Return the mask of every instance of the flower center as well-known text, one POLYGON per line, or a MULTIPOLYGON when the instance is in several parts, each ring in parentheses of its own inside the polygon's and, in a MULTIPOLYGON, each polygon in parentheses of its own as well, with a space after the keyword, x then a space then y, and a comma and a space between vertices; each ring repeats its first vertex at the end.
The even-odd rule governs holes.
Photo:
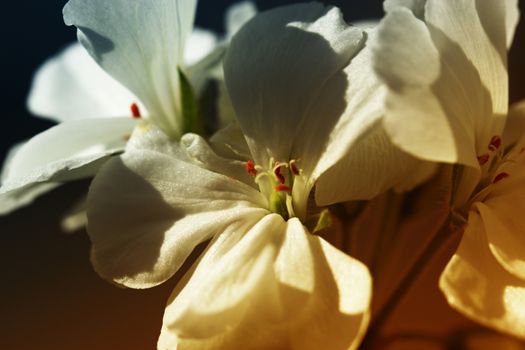
POLYGON ((267 195, 269 206, 269 210, 280 215, 286 220, 292 217, 296 216, 294 211, 292 193, 294 181, 296 177, 301 175, 302 171, 297 165, 298 161, 294 159, 287 162, 277 161, 271 158, 267 167, 256 165, 251 159, 245 163, 245 169, 250 175, 254 177, 254 181, 259 185, 261 192, 267 195))

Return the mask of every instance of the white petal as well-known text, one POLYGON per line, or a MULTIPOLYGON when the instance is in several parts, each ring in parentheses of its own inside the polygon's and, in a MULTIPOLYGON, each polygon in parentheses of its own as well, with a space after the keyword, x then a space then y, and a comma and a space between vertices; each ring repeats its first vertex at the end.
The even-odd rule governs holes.
POLYGON ((491 251, 502 266, 517 277, 525 280, 525 236, 523 233, 525 230, 525 220, 523 220, 523 213, 525 209, 525 203, 523 199, 525 196, 525 167, 520 164, 519 168, 520 172, 510 173, 510 177, 504 179, 493 185, 493 188, 489 195, 481 202, 476 203, 475 205, 482 219, 491 251))
MULTIPOLYGON (((345 110, 330 134, 328 144, 312 175, 313 179, 319 177, 316 184, 316 200, 319 206, 347 200, 369 199, 392 187, 402 190, 411 189, 432 174, 434 166, 419 160, 402 151, 389 140, 380 122, 384 112, 385 89, 375 76, 372 67, 372 53, 368 45, 356 55, 344 70, 348 80, 346 96, 347 104, 345 110), (339 181, 343 177, 350 179, 350 181, 339 181)), ((309 155, 315 149, 307 144, 304 147, 309 155)), ((370 39, 375 37, 375 30, 370 30, 367 35, 370 39)), ((319 124, 326 121, 322 118, 318 118, 319 124)), ((321 115, 327 114, 321 110, 316 114, 321 115)), ((317 112, 318 105, 312 108, 317 112)), ((320 127, 313 125, 314 130, 320 127)))
MULTIPOLYGON (((507 4, 508 0, 500 1, 454 1, 428 0, 425 15, 425 19, 431 31, 434 42, 441 54, 443 59, 459 80, 468 79, 463 82, 464 88, 468 89, 463 98, 463 103, 484 105, 485 110, 478 110, 479 115, 470 115, 474 120, 474 128, 476 132, 477 149, 485 150, 492 136, 501 134, 508 108, 507 39, 506 11, 511 9, 507 4), (470 77, 464 74, 468 72, 467 68, 473 69, 477 72, 470 77)), ((445 105, 450 101, 442 100, 445 105)), ((453 94, 450 98, 459 98, 453 94)), ((476 113, 476 108, 471 111, 476 113)), ((463 117, 459 115, 455 118, 463 117)))
POLYGON ((159 349, 173 348, 177 345, 188 349, 236 348, 259 349, 279 348, 300 349, 353 349, 358 345, 367 323, 371 288, 371 280, 366 267, 337 250, 318 237, 309 234, 296 218, 285 223, 278 215, 268 215, 246 233, 238 232, 220 236, 210 246, 184 286, 178 286, 172 295, 165 313, 163 329, 159 341, 159 349))
POLYGON ((315 193, 316 203, 321 206, 349 200, 368 200, 392 188, 402 192, 410 190, 432 176, 436 170, 437 164, 420 160, 402 151, 391 143, 383 128, 379 127, 367 134, 353 146, 346 157, 322 174, 317 181, 315 193), (347 177, 347 181, 340 180, 347 177))
MULTIPOLYGON (((24 188, 7 193, 0 194, 0 215, 5 215, 26 205, 32 203, 34 199, 42 194, 47 192, 60 185, 59 183, 40 183, 24 187, 24 188)), ((0 185, 10 176, 12 159, 13 160, 20 149, 27 141, 25 141, 15 145, 8 151, 1 170, 0 179, 0 185)))
POLYGON ((217 37, 215 33, 210 31, 198 28, 194 28, 188 37, 186 47, 184 53, 184 62, 187 66, 191 66, 204 58, 212 52, 215 48, 217 44, 217 37))
POLYGON ((122 151, 131 132, 137 122, 131 118, 99 118, 95 119, 84 119, 68 121, 51 128, 35 136, 20 148, 10 163, 8 173, 3 182, 0 193, 7 193, 35 183, 47 181, 60 182, 92 176, 108 156, 122 151))
POLYGON ((46 117, 58 121, 63 121, 75 119, 101 117, 117 117, 131 115, 130 104, 139 102, 135 96, 103 70, 97 64, 80 44, 74 43, 59 54, 45 62, 35 74, 27 102, 29 110, 36 115, 46 117))
MULTIPOLYGON (((432 40, 431 34, 423 22, 419 20, 408 9, 400 8, 390 12, 380 24, 376 43, 374 48, 375 54, 374 64, 376 71, 389 87, 389 92, 386 102, 387 109, 384 124, 393 142, 416 157, 435 161, 458 162, 478 167, 475 149, 474 127, 471 110, 478 111, 483 105, 468 108, 469 101, 464 95, 464 89, 460 83, 469 83, 476 72, 464 62, 466 68, 462 66, 461 82, 456 85, 456 79, 452 73, 441 66, 442 53, 438 51, 432 40), (445 93, 442 100, 438 93, 445 93)), ((478 85, 470 86, 467 91, 480 91, 479 80, 478 85)), ((482 111, 475 115, 480 118, 487 117, 487 113, 482 111)))
POLYGON ((505 0, 506 9, 505 10, 506 37, 507 41, 506 40, 507 48, 510 48, 514 38, 515 31, 517 27, 519 20, 520 16, 520 12, 518 6, 518 0, 505 0))
POLYGON ((77 26, 79 40, 94 58, 106 71, 136 94, 146 106, 155 122, 166 132, 173 137, 178 136, 181 115, 180 114, 178 67, 183 65, 183 52, 187 37, 191 32, 197 0, 138 0, 131 3, 126 0, 108 2, 104 0, 70 0, 64 8, 64 19, 67 24, 77 26))
POLYGON ((414 14, 417 18, 422 19, 424 18, 425 6, 428 0, 385 0, 383 4, 384 9, 387 13, 396 9, 397 8, 404 7, 410 9, 414 14))
POLYGON ((39 196, 48 192, 62 184, 58 183, 39 183, 37 184, 33 184, 11 191, 7 193, 0 193, 0 215, 5 215, 10 213, 26 205, 30 204, 39 196))
POLYGON ((440 279, 440 288, 444 293, 450 305, 468 317, 485 325, 525 339, 525 281, 510 274, 496 261, 488 248, 488 242, 485 236, 484 228, 478 213, 471 212, 463 238, 457 252, 447 266, 440 279))
POLYGON ((267 164, 271 155, 277 160, 286 161, 291 158, 301 158, 305 161, 315 165, 329 133, 342 113, 345 103, 346 78, 342 70, 359 49, 363 38, 362 31, 345 23, 339 10, 314 3, 310 3, 279 8, 260 14, 247 23, 233 38, 224 61, 225 80, 239 122, 247 138, 256 162, 260 164, 267 164), (316 139, 316 153, 305 154, 298 141, 316 139), (322 109, 326 114, 321 116, 311 113, 310 108, 320 103, 332 107, 322 109), (324 100, 319 100, 322 92, 324 100))
MULTIPOLYGON (((242 223, 256 221, 267 212, 263 207, 267 204, 260 193, 253 188, 230 177, 200 167, 202 159, 212 159, 213 153, 196 159, 190 147, 186 150, 175 143, 167 143, 161 137, 157 146, 155 135, 165 135, 153 132, 151 136, 147 133, 142 137, 136 133, 126 151, 120 158, 113 159, 102 168, 93 181, 88 198, 88 232, 93 243, 92 261, 98 273, 104 278, 134 288, 146 288, 162 283, 177 271, 194 247, 238 222, 242 223)), ((214 170, 228 172, 228 163, 222 169, 215 160, 208 166, 214 170)), ((197 144, 201 152, 212 152, 197 144)))
POLYGON ((249 1, 242 1, 235 3, 228 8, 225 17, 226 30, 226 34, 227 38, 231 38, 234 34, 238 32, 241 27, 257 14, 257 10, 255 2, 249 1))

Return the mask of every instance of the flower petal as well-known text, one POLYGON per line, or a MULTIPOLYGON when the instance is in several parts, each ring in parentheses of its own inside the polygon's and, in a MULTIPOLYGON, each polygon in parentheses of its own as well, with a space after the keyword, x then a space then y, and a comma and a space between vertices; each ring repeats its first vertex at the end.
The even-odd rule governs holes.
MULTIPOLYGON (((35 198, 44 193, 47 192, 60 185, 60 183, 41 183, 28 186, 18 190, 15 190, 9 193, 0 194, 0 215, 6 215, 19 208, 31 203, 35 198)), ((0 177, 0 184, 2 184, 9 175, 11 171, 11 163, 20 149, 27 141, 25 141, 15 145, 8 151, 1 170, 0 177)))
POLYGON ((346 25, 338 9, 327 7, 317 3, 286 6, 262 13, 251 20, 234 36, 224 61, 225 81, 239 122, 246 136, 256 163, 267 164, 270 157, 283 161, 302 157, 305 174, 316 163, 332 129, 343 111, 345 103, 346 78, 342 70, 361 47, 363 36, 362 30, 346 25), (310 145, 315 145, 315 152, 307 153, 300 145, 311 139, 310 145), (316 110, 326 112, 322 117, 309 111, 320 102, 324 107, 316 110), (320 101, 321 92, 325 100, 320 101))
POLYGON ((178 96, 180 89, 177 69, 183 65, 183 52, 187 36, 191 33, 197 0, 138 0, 131 3, 126 0, 119 0, 109 3, 104 0, 70 0, 64 8, 64 19, 67 24, 77 26, 79 40, 92 56, 107 72, 137 95, 149 110, 152 118, 162 129, 173 137, 178 136, 181 114, 181 108, 178 96))
MULTIPOLYGON (((380 24, 374 49, 375 53, 374 63, 376 71, 389 87, 389 93, 386 100, 387 109, 384 121, 385 128, 394 143, 415 156, 433 161, 458 162, 478 167, 474 146, 475 142, 472 124, 468 124, 470 114, 464 112, 464 105, 468 100, 462 100, 464 90, 459 85, 456 92, 454 88, 455 78, 449 74, 439 78, 448 70, 442 70, 440 53, 434 43, 430 32, 423 22, 418 19, 408 9, 400 8, 388 13, 380 24), (436 91, 440 84, 450 87, 447 97, 452 97, 442 103, 436 91), (455 111, 455 109, 461 110, 462 115, 448 115, 449 110, 455 111)), ((477 91, 480 87, 469 85, 468 91, 477 91)))
POLYGON ((60 182, 92 176, 108 156, 122 151, 131 132, 137 122, 131 118, 98 118, 96 119, 83 119, 64 122, 37 135, 24 144, 15 155, 9 165, 9 170, 3 181, 0 193, 6 193, 23 188, 34 183, 47 181, 60 182))
POLYGON ((223 234, 215 240, 191 273, 187 283, 181 283, 172 294, 165 313, 163 329, 159 341, 159 349, 166 349, 178 346, 201 349, 228 348, 352 349, 357 346, 367 324, 371 287, 371 280, 366 267, 337 250, 317 236, 310 235, 296 218, 285 223, 280 216, 272 214, 265 217, 245 233, 223 234))
POLYGON ((74 43, 59 54, 45 62, 36 73, 32 84, 27 103, 30 111, 36 115, 46 117, 58 121, 86 118, 131 116, 130 105, 139 102, 137 98, 102 69, 97 64, 80 44, 74 43))
POLYGON ((464 235, 457 252, 447 266, 440 279, 440 287, 446 297, 449 304, 466 316, 485 325, 525 339, 525 281, 514 276, 506 271, 494 258, 489 249, 484 227, 480 217, 477 213, 471 211, 464 235))
POLYGON ((356 143, 346 157, 322 174, 317 181, 315 193, 316 203, 321 206, 351 200, 368 200, 392 188, 400 192, 409 191, 431 177, 437 168, 437 164, 420 160, 402 151, 391 143, 383 128, 376 128, 356 143), (346 177, 349 181, 340 181, 346 177))
MULTIPOLYGON (((517 1, 511 0, 515 4, 511 7, 509 0, 499 1, 461 1, 445 2, 438 0, 427 0, 425 19, 432 33, 433 39, 444 60, 450 65, 452 70, 462 79, 461 72, 463 64, 458 62, 460 52, 472 65, 478 73, 481 84, 487 91, 493 108, 487 111, 489 115, 482 119, 483 124, 475 124, 478 140, 485 148, 492 136, 501 134, 508 108, 507 44, 508 40, 506 17, 514 17, 517 12, 517 1), (457 50, 451 50, 452 46, 457 46, 457 50), (514 14, 505 12, 513 10, 514 14)), ((475 93, 480 91, 480 87, 468 92, 466 102, 484 104, 475 93)), ((471 87, 472 82, 478 84, 475 79, 466 87, 471 87)))
POLYGON ((249 1, 242 1, 235 3, 228 8, 225 15, 226 33, 227 38, 230 38, 239 31, 241 27, 257 14, 257 10, 255 2, 249 1))
POLYGON ((523 200, 525 193, 525 169, 520 173, 512 173, 508 179, 502 180, 495 184, 491 192, 483 202, 478 202, 474 205, 479 212, 482 219, 489 244, 490 249, 499 263, 512 274, 524 280, 525 280, 525 237, 523 233, 525 230, 525 223, 523 219, 523 213, 525 209, 525 204, 523 200))
POLYGON ((119 158, 113 159, 102 168, 93 181, 88 198, 88 232, 93 243, 92 261, 98 273, 106 279, 134 288, 147 288, 162 283, 174 274, 197 245, 222 232, 236 222, 255 222, 263 215, 267 213, 265 200, 260 193, 250 186, 218 172, 228 173, 230 165, 220 166, 220 161, 210 161, 209 170, 201 167, 201 160, 215 157, 212 153, 196 157, 191 147, 197 147, 200 152, 212 152, 201 145, 189 143, 188 150, 171 141, 158 130, 150 130, 143 134, 139 131, 134 134, 125 153, 119 158))
POLYGON ((417 159, 401 150, 390 141, 380 122, 384 112, 384 101, 386 90, 380 81, 376 78, 372 68, 372 52, 368 43, 376 36, 376 30, 369 29, 367 45, 356 55, 344 70, 348 80, 346 109, 329 136, 330 141, 314 171, 312 179, 319 177, 316 184, 316 200, 319 206, 347 200, 369 199, 393 187, 402 190, 409 190, 428 178, 434 171, 435 165, 417 159), (342 176, 353 180, 340 182, 342 176), (333 191, 335 182, 337 185, 338 191, 333 191))

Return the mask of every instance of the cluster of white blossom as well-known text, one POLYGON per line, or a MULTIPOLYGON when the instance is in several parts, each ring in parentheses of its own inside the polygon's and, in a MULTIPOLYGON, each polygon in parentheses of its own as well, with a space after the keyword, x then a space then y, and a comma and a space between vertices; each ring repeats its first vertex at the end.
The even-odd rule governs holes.
POLYGON ((0 211, 7 213, 62 182, 94 176, 86 199, 87 231, 92 242, 91 261, 98 275, 121 286, 140 289, 154 287, 173 277, 200 243, 206 247, 178 283, 166 305, 158 349, 351 349, 377 346, 381 323, 433 254, 455 236, 458 245, 437 283, 451 307, 485 326, 525 339, 525 215, 525 103, 509 108, 507 55, 519 17, 517 0, 384 0, 385 17, 373 25, 348 25, 339 9, 314 2, 281 7, 257 14, 252 3, 242 3, 229 10, 225 37, 193 27, 197 0, 69 0, 64 9, 65 24, 77 26, 79 42, 45 64, 36 75, 28 104, 33 113, 53 118, 60 123, 17 148, 5 164, 0 191, 0 211), (388 219, 384 208, 400 208, 396 199, 433 186, 444 193, 443 216, 437 225, 427 221, 406 235, 402 209, 397 220, 388 219), (420 242, 412 257, 399 257, 400 243, 420 242), (358 240, 374 247, 375 260, 362 257, 358 240), (213 109, 204 96, 212 83, 219 93, 213 109), (353 209, 353 215, 337 213, 342 206, 353 209), (372 210, 378 200, 384 201, 382 210, 372 210), (374 230, 374 222, 393 223, 374 230), (371 225, 357 224, 367 215, 371 225), (335 231, 345 244, 332 239, 335 231))

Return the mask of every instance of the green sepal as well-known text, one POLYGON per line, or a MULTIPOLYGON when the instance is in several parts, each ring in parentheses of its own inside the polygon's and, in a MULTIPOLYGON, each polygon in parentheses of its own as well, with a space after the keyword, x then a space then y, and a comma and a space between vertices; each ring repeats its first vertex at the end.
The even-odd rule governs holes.
POLYGON ((194 92, 190 82, 186 76, 180 68, 181 67, 177 67, 178 75, 179 75, 180 87, 181 110, 182 118, 181 133, 183 134, 191 132, 194 133, 201 134, 202 128, 202 122, 200 118, 198 107, 198 103, 194 92))
POLYGON ((311 233, 315 233, 331 226, 332 226, 333 223, 330 211, 327 209, 325 209, 320 212, 314 215, 307 219, 306 225, 308 229, 309 229, 311 233))

